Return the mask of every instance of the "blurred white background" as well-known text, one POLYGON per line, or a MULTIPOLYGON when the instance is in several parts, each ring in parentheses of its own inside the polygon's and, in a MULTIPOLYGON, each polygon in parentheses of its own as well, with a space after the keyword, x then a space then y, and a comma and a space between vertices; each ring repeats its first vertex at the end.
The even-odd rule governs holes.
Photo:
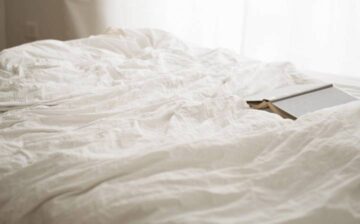
POLYGON ((64 40, 84 37, 103 32, 108 26, 130 28, 159 28, 173 33, 185 40, 207 47, 223 47, 232 49, 245 56, 267 61, 282 60, 291 61, 300 68, 350 77, 360 77, 360 0, 207 0, 0 0, 0 48, 9 47, 26 42, 46 38, 52 38, 64 40))

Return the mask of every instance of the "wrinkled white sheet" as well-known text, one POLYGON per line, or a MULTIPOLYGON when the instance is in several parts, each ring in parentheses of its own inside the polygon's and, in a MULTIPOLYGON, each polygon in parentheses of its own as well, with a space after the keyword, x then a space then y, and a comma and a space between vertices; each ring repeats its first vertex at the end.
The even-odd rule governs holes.
POLYGON ((243 97, 268 89, 304 82, 289 63, 264 63, 243 59, 228 51, 201 49, 186 44, 166 33, 154 30, 113 30, 103 35, 70 42, 42 41, 13 48, 2 52, 0 57, 1 99, 2 110, 9 110, 0 116, 0 223, 200 223, 360 223, 360 102, 355 102, 309 114, 295 121, 283 119, 273 114, 249 109, 243 101, 243 97))

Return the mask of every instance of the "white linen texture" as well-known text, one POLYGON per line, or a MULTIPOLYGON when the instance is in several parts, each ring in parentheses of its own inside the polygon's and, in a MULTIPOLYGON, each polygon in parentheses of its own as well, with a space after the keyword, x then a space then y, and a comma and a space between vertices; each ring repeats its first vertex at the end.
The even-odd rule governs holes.
POLYGON ((295 121, 284 119, 274 114, 250 109, 243 100, 246 96, 270 89, 307 82, 290 63, 268 63, 242 58, 226 49, 205 49, 190 45, 163 31, 147 29, 136 30, 112 29, 101 35, 68 42, 45 40, 8 49, 0 53, 0 107, 3 112, 0 116, 0 223, 68 224, 77 223, 157 223, 275 223, 279 224, 330 223, 360 223, 360 102, 354 102, 308 114, 295 121))

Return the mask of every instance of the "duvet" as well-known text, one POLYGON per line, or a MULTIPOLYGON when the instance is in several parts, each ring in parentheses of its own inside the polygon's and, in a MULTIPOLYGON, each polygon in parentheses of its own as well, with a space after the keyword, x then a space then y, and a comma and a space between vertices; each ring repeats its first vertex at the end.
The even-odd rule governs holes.
POLYGON ((147 223, 270 223, 274 224, 335 223, 360 223, 360 102, 355 102, 322 110, 306 115, 295 121, 283 119, 274 114, 249 109, 244 101, 244 97, 266 90, 307 82, 290 63, 265 63, 240 57, 229 50, 200 48, 184 42, 165 32, 156 30, 133 30, 113 29, 101 35, 68 42, 45 40, 8 49, 0 53, 0 109, 5 112, 0 114, 0 223, 68 224, 147 223))

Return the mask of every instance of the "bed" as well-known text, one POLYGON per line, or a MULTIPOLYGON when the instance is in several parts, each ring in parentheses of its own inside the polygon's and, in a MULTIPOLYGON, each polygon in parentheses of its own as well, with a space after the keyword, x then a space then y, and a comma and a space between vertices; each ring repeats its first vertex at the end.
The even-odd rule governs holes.
POLYGON ((313 82, 288 62, 266 63, 241 57, 227 49, 208 49, 192 46, 163 31, 147 29, 138 30, 112 29, 101 35, 67 42, 52 40, 39 41, 5 50, 0 53, 0 187, 0 223, 70 224, 77 223, 264 223, 290 224, 321 223, 360 223, 360 102, 354 102, 310 113, 294 121, 282 118, 275 114, 250 109, 244 100, 248 95, 285 86, 313 82))

